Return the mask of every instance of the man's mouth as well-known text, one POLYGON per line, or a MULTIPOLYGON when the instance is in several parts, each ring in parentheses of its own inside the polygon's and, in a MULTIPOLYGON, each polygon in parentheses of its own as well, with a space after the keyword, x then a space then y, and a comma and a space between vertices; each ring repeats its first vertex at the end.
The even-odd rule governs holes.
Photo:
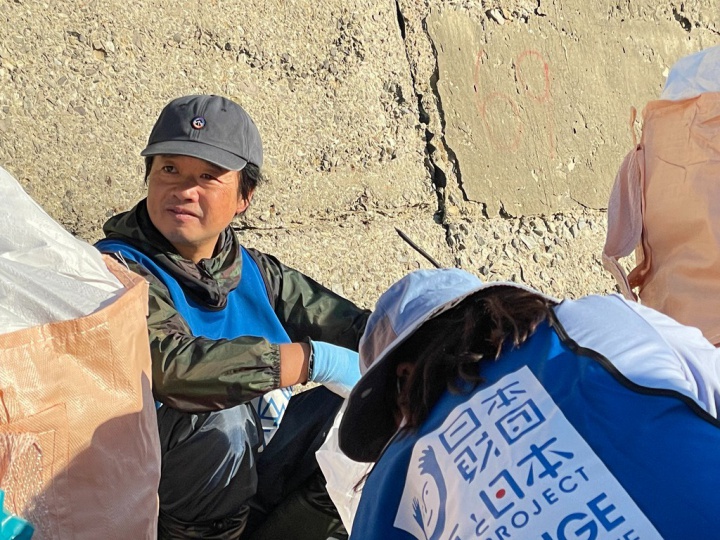
POLYGON ((194 218, 200 217, 196 213, 181 207, 170 207, 167 211, 178 217, 184 217, 182 216, 192 217, 196 217, 194 218))

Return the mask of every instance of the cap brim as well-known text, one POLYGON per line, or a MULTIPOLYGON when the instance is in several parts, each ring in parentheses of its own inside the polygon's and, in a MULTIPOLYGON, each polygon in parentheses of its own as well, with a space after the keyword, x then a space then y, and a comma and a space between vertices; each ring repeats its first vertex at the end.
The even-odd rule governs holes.
POLYGON ((352 460, 360 462, 376 462, 386 445, 398 430, 389 405, 385 402, 386 390, 389 378, 388 371, 393 365, 389 360, 395 350, 406 341, 426 322, 452 309, 466 299, 483 291, 498 287, 510 287, 522 289, 539 295, 553 302, 560 301, 524 285, 511 282, 490 282, 468 291, 428 313, 399 335, 392 342, 373 363, 354 387, 351 393, 339 427, 338 440, 340 449, 352 460))
POLYGON ((198 158, 207 161, 224 169, 236 171, 242 170, 248 163, 245 159, 215 146, 208 145, 197 141, 164 141, 147 146, 141 153, 142 156, 167 155, 180 155, 198 158))

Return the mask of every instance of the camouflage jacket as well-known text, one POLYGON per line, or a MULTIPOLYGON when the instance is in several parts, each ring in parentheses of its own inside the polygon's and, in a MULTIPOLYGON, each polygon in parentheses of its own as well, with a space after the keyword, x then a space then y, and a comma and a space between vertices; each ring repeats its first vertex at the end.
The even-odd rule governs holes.
MULTIPOLYGON (((176 409, 188 412, 202 412, 227 408, 246 402, 279 386, 279 346, 259 337, 243 336, 232 339, 215 340, 193 335, 187 323, 176 309, 168 290, 162 282, 146 268, 132 261, 123 261, 134 271, 144 276, 149 281, 149 305, 148 326, 153 369, 153 388, 156 399, 176 409)), ((248 251, 259 267, 273 310, 293 343, 308 338, 332 343, 356 350, 370 311, 363 310, 299 272, 280 263, 276 258, 252 249, 248 251)), ((229 292, 238 286, 242 269, 239 241, 230 226, 222 233, 214 257, 196 263, 183 258, 151 223, 144 200, 133 209, 110 218, 103 227, 106 238, 121 240, 140 250, 173 276, 195 301, 211 309, 223 309, 229 292)), ((103 250, 101 240, 98 249, 103 250)))

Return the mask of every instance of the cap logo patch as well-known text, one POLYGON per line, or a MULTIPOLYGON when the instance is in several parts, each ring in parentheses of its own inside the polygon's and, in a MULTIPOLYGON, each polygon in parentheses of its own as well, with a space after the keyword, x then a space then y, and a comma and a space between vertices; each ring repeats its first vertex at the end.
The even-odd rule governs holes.
POLYGON ((199 130, 203 129, 206 125, 206 120, 202 117, 199 116, 192 119, 191 124, 194 129, 199 130))

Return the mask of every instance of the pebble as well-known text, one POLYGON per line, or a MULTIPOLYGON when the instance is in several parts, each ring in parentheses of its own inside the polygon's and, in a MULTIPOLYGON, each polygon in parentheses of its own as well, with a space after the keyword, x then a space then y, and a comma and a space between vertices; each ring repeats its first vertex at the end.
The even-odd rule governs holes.
POLYGON ((343 283, 336 282, 331 286, 331 290, 337 294, 341 296, 344 296, 344 288, 342 284, 343 283))
POLYGON ((492 9, 487 12, 487 14, 490 18, 496 22, 501 25, 504 25, 505 21, 505 19, 499 9, 492 9))
POLYGON ((521 235, 520 238, 527 248, 531 250, 537 247, 537 243, 531 238, 525 235, 521 235))

